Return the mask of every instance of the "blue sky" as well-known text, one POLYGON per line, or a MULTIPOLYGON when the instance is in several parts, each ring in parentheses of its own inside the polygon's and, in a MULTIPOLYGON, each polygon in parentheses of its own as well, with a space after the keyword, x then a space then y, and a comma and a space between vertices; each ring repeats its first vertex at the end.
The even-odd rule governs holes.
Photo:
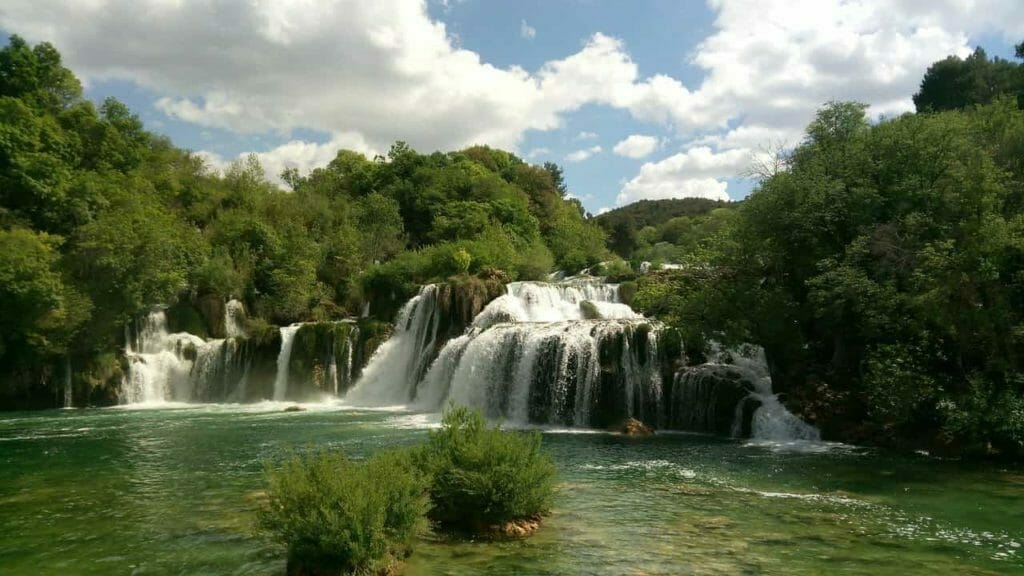
POLYGON ((768 146, 795 144, 817 106, 830 99, 856 99, 870 104, 872 115, 896 114, 913 108, 910 99, 928 63, 952 53, 965 54, 978 43, 994 54, 1011 57, 1013 43, 1024 38, 1018 0, 877 1, 815 0, 604 1, 590 0, 495 2, 482 0, 342 2, 323 0, 234 1, 148 0, 65 3, 42 0, 8 0, 0 9, 0 30, 54 43, 86 84, 89 98, 117 97, 139 113, 150 129, 167 134, 176 144, 203 153, 216 168, 245 153, 257 152, 271 176, 289 165, 306 171, 329 160, 339 146, 374 154, 400 138, 420 150, 451 149, 477 143, 511 149, 531 162, 553 161, 563 165, 571 192, 593 213, 644 198, 695 196, 740 199, 750 192, 752 183, 737 176, 768 146))

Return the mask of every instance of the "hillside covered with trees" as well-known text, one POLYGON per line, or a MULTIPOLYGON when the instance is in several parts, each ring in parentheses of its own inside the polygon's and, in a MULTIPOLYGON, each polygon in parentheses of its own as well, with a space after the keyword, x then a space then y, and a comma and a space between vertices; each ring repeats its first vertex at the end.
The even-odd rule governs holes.
POLYGON ((694 240, 708 236, 719 220, 726 217, 724 209, 735 206, 731 203, 699 198, 643 200, 607 212, 596 217, 596 222, 607 232, 609 249, 622 258, 638 262, 645 260, 660 263, 676 261, 685 251, 692 248, 694 240))
MULTIPOLYGON (((791 407, 822 428, 823 436, 851 442, 1014 457, 1024 452, 1024 123, 1015 88, 1007 87, 980 102, 976 96, 959 91, 948 106, 923 106, 925 111, 871 124, 861 103, 828 103, 808 127, 805 140, 786 157, 787 169, 764 179, 722 225, 682 252, 685 269, 641 277, 634 305, 679 327, 696 355, 709 339, 725 343, 754 342, 766 348, 776 390, 783 393, 791 407)), ((930 68, 917 99, 920 107, 936 78, 953 60, 945 60, 930 68)), ((1020 65, 998 62, 991 65, 1020 74, 1020 65)), ((963 65, 978 66, 980 51, 963 65)))
POLYGON ((510 153, 479 146, 455 152, 420 154, 399 141, 383 158, 342 150, 329 164, 304 175, 292 170, 280 175, 288 189, 269 181, 255 157, 234 163, 222 174, 147 129, 124 105, 112 99, 94 107, 52 46, 12 39, 0 53, 0 394, 5 406, 52 406, 59 372, 68 360, 92 387, 109 390, 120 377, 125 325, 155 306, 233 297, 244 301, 254 328, 356 316, 366 309, 384 323, 424 283, 462 275, 501 281, 542 278, 555 269, 577 271, 617 255, 632 262, 678 263, 683 268, 640 276, 630 289, 633 306, 682 331, 690 360, 701 358, 710 342, 764 346, 776 386, 792 409, 822 428, 825 437, 854 442, 1005 455, 1024 452, 1024 115, 1019 100, 1023 66, 976 53, 965 60, 949 58, 930 67, 915 98, 919 112, 871 124, 861 104, 835 101, 820 109, 801 144, 784 157, 784 170, 766 175, 741 204, 694 199, 640 202, 589 220, 578 202, 569 198, 558 165, 533 166, 510 153))
POLYGON ((123 371, 116 353, 124 344, 125 325, 149 309, 182 301, 241 299, 256 326, 357 316, 371 300, 371 312, 390 323, 394 310, 422 283, 466 273, 509 279, 539 279, 557 267, 578 270, 606 258, 604 230, 585 218, 579 202, 566 198, 560 169, 556 165, 534 166, 509 153, 480 146, 449 153, 420 154, 399 141, 385 157, 368 158, 344 149, 328 165, 303 176, 291 170, 282 175, 290 190, 269 181, 255 156, 233 164, 222 174, 210 168, 201 158, 146 130, 137 116, 115 99, 97 106, 83 97, 81 85, 50 44, 31 46, 15 35, 0 52, 0 406, 53 406, 60 374, 68 360, 97 389, 111 389, 123 371))

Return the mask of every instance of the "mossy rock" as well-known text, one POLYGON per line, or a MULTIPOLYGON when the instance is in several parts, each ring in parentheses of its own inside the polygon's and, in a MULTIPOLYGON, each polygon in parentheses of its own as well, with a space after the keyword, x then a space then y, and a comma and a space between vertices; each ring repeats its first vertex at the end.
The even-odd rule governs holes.
POLYGON ((588 300, 580 301, 579 307, 583 318, 589 320, 600 320, 604 318, 594 302, 588 300))
POLYGON ((474 318, 493 300, 504 294, 506 290, 502 277, 493 272, 486 278, 464 274, 452 277, 438 286, 437 302, 441 318, 439 333, 444 340, 460 335, 472 324, 474 318))

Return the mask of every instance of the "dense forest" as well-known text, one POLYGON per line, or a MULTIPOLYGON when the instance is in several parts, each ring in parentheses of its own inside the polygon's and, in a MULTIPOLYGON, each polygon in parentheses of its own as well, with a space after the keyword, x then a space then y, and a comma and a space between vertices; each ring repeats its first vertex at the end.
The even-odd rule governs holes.
POLYGON ((764 346, 777 390, 793 410, 820 427, 826 438, 862 443, 1010 456, 1024 453, 1024 105, 1024 66, 976 52, 964 60, 953 56, 930 67, 914 99, 918 112, 871 123, 862 104, 833 101, 819 110, 800 145, 780 155, 776 172, 762 174, 754 192, 741 203, 723 203, 694 199, 638 203, 591 219, 568 194, 558 165, 533 166, 510 153, 479 146, 455 152, 420 154, 399 141, 381 158, 341 150, 329 164, 306 175, 290 170, 280 176, 286 188, 269 180, 254 156, 220 173, 146 128, 116 99, 95 107, 50 44, 30 46, 15 35, 0 53, 0 400, 4 406, 42 405, 54 398, 57 373, 68 360, 97 388, 119 377, 124 325, 150 308, 208 297, 242 299, 255 326, 356 316, 370 303, 370 312, 384 322, 421 284, 462 274, 494 280, 538 279, 557 269, 576 271, 611 258, 678 265, 638 277, 621 262, 612 266, 624 280, 636 277, 632 305, 682 331, 689 356, 699 358, 711 342, 764 346))
POLYGON ((658 264, 676 261, 694 248, 697 241, 708 236, 726 216, 726 208, 733 207, 731 203, 699 198, 643 200, 607 212, 596 217, 596 222, 608 233, 608 246, 615 253, 628 260, 635 262, 648 261, 658 264))
MULTIPOLYGON (((844 102, 825 105, 807 129, 805 141, 781 158, 782 171, 766 175, 748 199, 717 217, 723 222, 685 242, 676 256, 684 268, 641 277, 634 305, 679 327, 693 349, 709 339, 728 343, 755 342, 765 347, 776 386, 793 409, 821 427, 824 436, 852 442, 925 448, 955 453, 1024 454, 1024 113, 1020 108, 1024 65, 986 58, 981 49, 964 61, 953 56, 930 67, 915 98, 920 112, 871 124, 864 105, 844 102)), ((715 211, 694 221, 697 227, 707 227, 715 211)), ((1024 43, 1016 51, 1024 58, 1024 43)))
POLYGON ((83 97, 81 85, 50 44, 31 46, 15 35, 0 53, 0 367, 0 405, 7 407, 53 405, 58 379, 68 360, 89 384, 101 391, 113 388, 123 372, 117 352, 124 344, 125 325, 151 308, 183 301, 220 301, 232 296, 243 301, 254 326, 357 316, 372 299, 371 312, 386 321, 419 284, 467 273, 509 280, 542 278, 556 267, 578 270, 606 258, 605 232, 586 218, 579 202, 568 198, 558 165, 532 166, 510 153, 479 146, 456 152, 420 154, 399 141, 384 159, 341 150, 328 165, 303 176, 292 170, 280 176, 290 190, 270 182, 254 155, 233 164, 222 174, 208 167, 198 155, 174 147, 167 139, 147 131, 134 113, 112 98, 97 106, 83 97))

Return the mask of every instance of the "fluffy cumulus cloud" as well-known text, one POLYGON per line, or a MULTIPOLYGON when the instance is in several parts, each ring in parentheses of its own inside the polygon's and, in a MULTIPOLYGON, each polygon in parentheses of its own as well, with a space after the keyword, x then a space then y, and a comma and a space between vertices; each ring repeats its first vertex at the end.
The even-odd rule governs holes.
POLYGON ((677 154, 658 162, 645 163, 641 168, 639 174, 624 185, 616 200, 617 204, 622 205, 642 199, 660 199, 678 197, 698 197, 719 200, 729 200, 726 192, 727 184, 724 179, 744 171, 751 162, 750 154, 747 150, 736 149, 718 153, 705 146, 699 146, 677 154))
POLYGON ((929 64, 949 54, 969 54, 968 36, 994 32, 1012 40, 1024 35, 1024 18, 1020 18, 1020 0, 896 0, 882 3, 859 0, 708 0, 717 14, 713 33, 696 47, 691 62, 707 73, 700 85, 690 89, 671 77, 660 75, 635 83, 627 107, 636 118, 667 124, 692 148, 641 168, 640 173, 624 185, 616 201, 621 204, 641 198, 694 195, 725 198, 725 179, 744 167, 736 159, 752 157, 766 147, 797 144, 816 109, 831 99, 856 100, 868 103, 873 116, 898 114, 913 109, 911 97, 929 64), (690 163, 701 158, 704 165, 718 163, 715 175, 690 171, 690 163))
POLYGON ((629 158, 638 159, 648 156, 657 149, 659 142, 656 137, 645 135, 634 134, 627 137, 616 144, 613 148, 613 152, 618 155, 629 158))
MULTIPOLYGON (((1019 0, 707 0, 716 17, 710 35, 690 51, 692 64, 705 73, 699 84, 688 86, 666 74, 642 77, 622 40, 596 32, 573 54, 559 54, 536 70, 496 67, 455 43, 443 23, 430 19, 425 0, 225 0, 219 3, 200 0, 5 0, 0 7, 0 28, 15 31, 32 41, 51 40, 84 80, 117 79, 132 81, 161 95, 156 107, 166 114, 198 125, 243 133, 289 135, 295 130, 310 129, 332 135, 327 145, 293 141, 264 154, 265 162, 308 168, 329 158, 336 142, 367 151, 384 150, 397 139, 422 150, 453 149, 478 143, 517 150, 526 131, 562 129, 565 116, 588 104, 626 110, 635 121, 662 128, 684 146, 679 153, 646 165, 622 187, 618 202, 654 196, 725 195, 726 166, 771 140, 795 143, 817 107, 831 99, 856 99, 870 104, 872 114, 893 114, 912 109, 910 97, 928 64, 951 53, 968 53, 970 37, 996 33, 1014 41, 1024 36, 1019 0), (706 153, 723 160, 714 173, 689 173, 691 164, 706 153)), ((520 34, 533 39, 536 30, 522 20, 520 34)), ((582 160, 595 152, 586 148, 569 155, 582 160)))
MULTIPOLYGON (((451 149, 477 143, 515 149, 526 129, 549 130, 561 125, 560 115, 579 106, 587 96, 546 101, 540 78, 517 67, 501 69, 484 62, 473 52, 456 47, 442 23, 431 20, 423 2, 384 0, 374 2, 311 0, 230 0, 214 3, 197 0, 101 0, 71 3, 42 0, 9 0, 0 7, 0 28, 15 30, 32 41, 49 40, 61 50, 69 64, 87 80, 125 78, 162 95, 156 106, 168 115, 199 125, 246 133, 274 133, 286 135, 297 129, 312 129, 336 134, 357 133, 374 149, 383 149, 399 138, 421 149, 451 149)), ((557 87, 564 82, 548 73, 543 79, 557 87)))
POLYGON ((596 145, 591 147, 577 150, 566 155, 565 160, 569 162, 576 163, 581 162, 601 152, 602 152, 602 146, 596 145))

